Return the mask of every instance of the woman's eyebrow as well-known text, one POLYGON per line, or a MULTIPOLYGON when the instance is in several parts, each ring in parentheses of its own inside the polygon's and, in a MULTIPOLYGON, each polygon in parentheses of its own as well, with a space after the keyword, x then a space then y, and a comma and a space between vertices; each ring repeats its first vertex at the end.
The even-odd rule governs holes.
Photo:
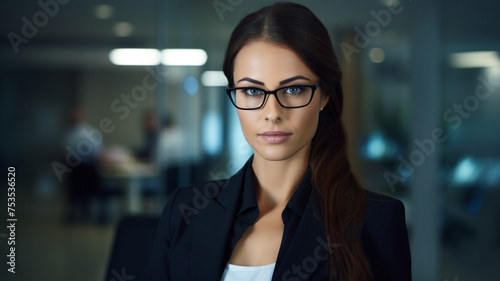
POLYGON ((306 80, 311 81, 311 80, 303 76, 299 75, 292 77, 284 80, 280 82, 279 81, 279 85, 283 85, 291 82, 295 80, 301 79, 305 79, 306 80))
POLYGON ((255 80, 247 77, 243 78, 237 81, 237 83, 241 82, 242 81, 248 81, 253 83, 256 84, 264 86, 264 83, 260 81, 255 80))
MULTIPOLYGON (((304 79, 310 81, 312 81, 304 76, 298 75, 281 81, 280 80, 279 85, 283 85, 299 79, 304 79)), ((242 81, 248 81, 252 83, 264 86, 265 85, 263 82, 247 77, 245 77, 241 79, 236 82, 238 83, 242 81)))

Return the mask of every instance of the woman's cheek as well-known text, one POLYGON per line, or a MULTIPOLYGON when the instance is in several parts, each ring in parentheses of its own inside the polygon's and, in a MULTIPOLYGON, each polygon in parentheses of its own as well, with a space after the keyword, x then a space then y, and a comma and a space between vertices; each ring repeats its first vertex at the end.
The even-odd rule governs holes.
POLYGON ((296 120, 301 123, 299 130, 302 131, 303 137, 308 139, 312 139, 317 128, 318 121, 318 117, 316 112, 312 110, 309 110, 305 112, 305 114, 300 117, 300 120, 296 120))
POLYGON ((253 146, 253 141, 252 136, 256 134, 254 132, 255 128, 252 128, 252 122, 250 114, 246 114, 249 112, 238 112, 239 120, 240 118, 240 123, 242 130, 244 136, 250 146, 253 146))

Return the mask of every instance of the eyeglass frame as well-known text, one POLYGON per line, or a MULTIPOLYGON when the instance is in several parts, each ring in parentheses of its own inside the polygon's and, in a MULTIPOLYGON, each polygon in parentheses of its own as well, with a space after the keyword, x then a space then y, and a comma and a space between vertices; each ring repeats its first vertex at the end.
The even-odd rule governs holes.
POLYGON ((277 89, 272 91, 268 91, 257 87, 245 87, 225 88, 226 92, 231 102, 237 109, 244 110, 256 110, 262 108, 265 103, 266 103, 268 95, 274 95, 279 104, 284 108, 301 108, 306 106, 310 104, 314 96, 315 92, 319 86, 320 80, 315 84, 309 85, 292 85, 281 87, 277 89), (286 106, 281 103, 276 93, 282 89, 291 88, 293 87, 308 87, 312 89, 311 96, 309 100, 305 105, 299 106, 286 106), (240 90, 242 89, 257 89, 264 92, 264 98, 261 105, 255 108, 244 108, 238 107, 232 97, 231 92, 236 90, 240 90))

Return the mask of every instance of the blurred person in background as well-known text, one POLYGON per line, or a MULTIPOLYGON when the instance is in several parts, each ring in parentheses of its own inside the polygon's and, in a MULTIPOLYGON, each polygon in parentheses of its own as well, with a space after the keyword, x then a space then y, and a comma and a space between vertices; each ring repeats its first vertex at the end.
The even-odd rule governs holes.
POLYGON ((70 158, 76 161, 76 165, 69 174, 66 187, 67 203, 66 223, 83 222, 87 222, 93 219, 91 207, 91 200, 98 197, 100 192, 100 179, 97 172, 97 167, 103 147, 102 140, 98 141, 94 138, 95 129, 89 124, 84 121, 84 115, 82 107, 78 105, 70 109, 70 127, 66 135, 64 142, 64 147, 70 158))
POLYGON ((158 137, 157 117, 154 111, 150 110, 146 110, 143 114, 142 120, 143 136, 143 141, 142 145, 139 149, 136 154, 136 158, 140 161, 145 162, 153 162, 155 155, 155 150, 157 145, 158 137))
POLYGON ((173 114, 167 113, 163 123, 163 127, 160 131, 157 146, 157 152, 156 156, 160 167, 165 171, 166 177, 166 194, 168 198, 179 185, 179 176, 181 169, 190 169, 194 158, 193 152, 190 148, 193 140, 188 137, 185 132, 177 123, 174 119, 173 114))

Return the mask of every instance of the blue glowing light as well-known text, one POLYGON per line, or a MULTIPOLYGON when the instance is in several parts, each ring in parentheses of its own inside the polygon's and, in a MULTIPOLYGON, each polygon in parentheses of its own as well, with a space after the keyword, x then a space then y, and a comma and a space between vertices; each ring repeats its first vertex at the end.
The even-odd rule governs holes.
POLYGON ((386 153, 387 147, 386 142, 382 136, 381 134, 377 133, 369 137, 369 138, 366 145, 366 155, 368 159, 379 159, 383 157, 386 153))
POLYGON ((189 76, 184 80, 184 84, 183 84, 185 92, 189 95, 193 96, 194 95, 195 95, 198 90, 199 87, 197 79, 193 76, 189 76))
POLYGON ((202 146, 205 152, 209 155, 216 155, 221 151, 223 143, 223 121, 220 113, 211 111, 205 114, 202 120, 202 146))
POLYGON ((479 170, 476 162, 470 157, 466 157, 461 160, 454 169, 453 178, 454 183, 458 185, 463 185, 470 184, 476 181, 479 175, 479 170))

